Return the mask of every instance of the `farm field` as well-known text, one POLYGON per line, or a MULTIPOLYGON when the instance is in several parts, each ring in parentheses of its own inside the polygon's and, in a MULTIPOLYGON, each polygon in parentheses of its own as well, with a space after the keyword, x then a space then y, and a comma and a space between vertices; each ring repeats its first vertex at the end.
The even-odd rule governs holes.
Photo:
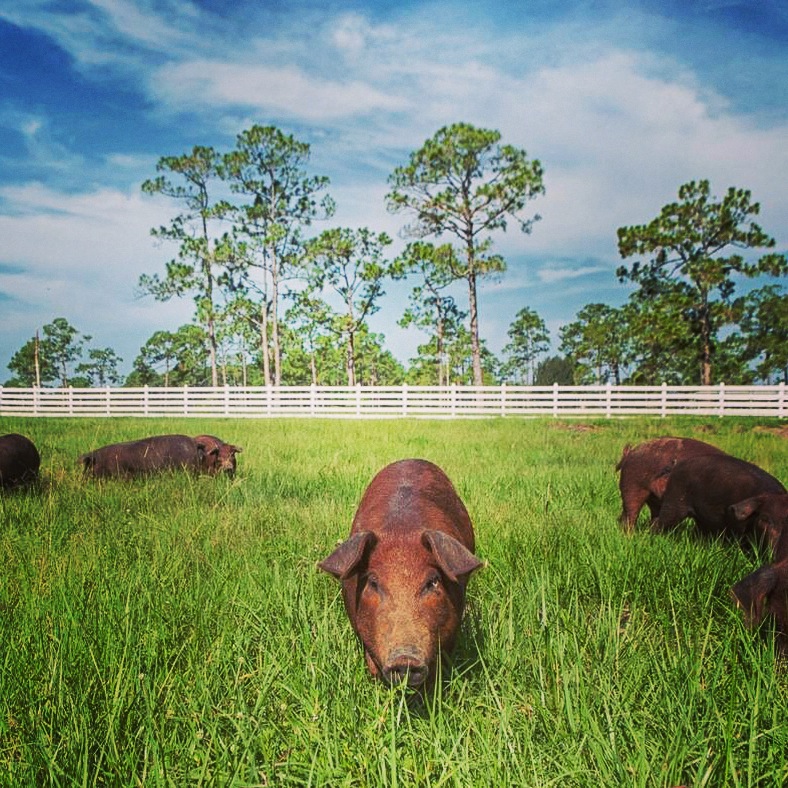
POLYGON ((776 662, 771 632, 749 633, 728 594, 731 586, 766 560, 726 542, 699 541, 689 525, 665 536, 647 532, 645 512, 633 536, 620 531, 616 464, 624 445, 663 435, 685 435, 713 443, 788 482, 788 442, 777 420, 688 418, 575 421, 497 419, 462 421, 386 421, 0 418, 0 434, 20 431, 33 439, 43 456, 40 488, 0 497, 0 785, 455 786, 781 786, 788 783, 788 669, 776 662), (423 700, 372 681, 344 611, 338 583, 315 567, 347 533, 360 496, 373 475, 388 462, 407 457, 423 457, 440 465, 452 479, 474 522, 478 553, 488 564, 470 579, 466 615, 451 669, 423 700), (99 445, 163 432, 211 433, 243 447, 235 479, 171 474, 128 482, 83 480, 76 456, 99 445))

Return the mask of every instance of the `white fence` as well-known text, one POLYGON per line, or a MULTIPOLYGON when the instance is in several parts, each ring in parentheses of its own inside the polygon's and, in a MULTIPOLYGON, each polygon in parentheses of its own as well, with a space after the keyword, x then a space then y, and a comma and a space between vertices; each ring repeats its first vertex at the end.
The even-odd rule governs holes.
POLYGON ((262 387, 22 388, 0 387, 0 416, 89 417, 110 416, 159 417, 167 416, 264 418, 268 417, 381 418, 446 418, 499 416, 608 417, 639 415, 764 416, 787 417, 788 407, 785 384, 766 386, 594 386, 501 386, 374 386, 336 387, 302 386, 262 387))

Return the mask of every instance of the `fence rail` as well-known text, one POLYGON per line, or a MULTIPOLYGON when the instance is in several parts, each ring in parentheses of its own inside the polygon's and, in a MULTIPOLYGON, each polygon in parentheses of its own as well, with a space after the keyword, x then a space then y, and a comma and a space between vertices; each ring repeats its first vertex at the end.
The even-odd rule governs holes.
POLYGON ((501 386, 366 386, 344 387, 298 386, 263 387, 21 388, 0 387, 0 416, 88 417, 162 417, 166 416, 263 418, 270 417, 385 418, 459 418, 496 416, 611 417, 637 415, 770 416, 782 418, 788 416, 788 399, 785 384, 754 386, 581 386, 501 386))

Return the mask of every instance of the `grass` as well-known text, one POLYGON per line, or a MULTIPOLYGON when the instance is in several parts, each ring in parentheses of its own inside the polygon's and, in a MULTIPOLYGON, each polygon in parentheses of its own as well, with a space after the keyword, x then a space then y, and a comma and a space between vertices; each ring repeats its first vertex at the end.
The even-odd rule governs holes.
POLYGON ((667 433, 701 437, 788 480, 785 438, 760 428, 777 422, 737 419, 641 419, 564 423, 547 420, 418 421, 64 420, 0 418, 0 431, 29 434, 42 451, 44 480, 38 488, 0 498, 0 785, 456 786, 781 786, 788 782, 788 674, 775 660, 770 634, 747 632, 729 597, 730 587, 764 560, 728 543, 697 541, 690 526, 670 535, 623 534, 616 523, 620 507, 614 467, 623 445, 667 433), (337 583, 314 567, 346 533, 363 488, 384 464, 411 455, 441 464, 455 483, 476 525, 477 551, 489 564, 472 578, 461 639, 438 691, 421 700, 371 681, 343 610, 337 583), (128 482, 83 480, 75 463, 78 454, 97 445, 160 432, 213 433, 244 447, 234 481, 177 474, 128 482))

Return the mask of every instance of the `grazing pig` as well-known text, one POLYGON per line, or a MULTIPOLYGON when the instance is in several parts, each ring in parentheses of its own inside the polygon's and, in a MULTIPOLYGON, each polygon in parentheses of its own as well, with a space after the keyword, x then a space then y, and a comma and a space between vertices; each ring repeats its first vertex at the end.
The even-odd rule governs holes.
POLYGON ((777 625, 776 642, 782 656, 788 656, 788 494, 770 494, 747 500, 736 505, 737 516, 749 516, 748 511, 752 506, 762 521, 764 530, 781 533, 774 551, 773 562, 760 568, 737 583, 730 593, 743 611, 746 624, 751 627, 757 626, 767 615, 772 617, 777 625))
POLYGON ((201 453, 201 461, 203 470, 212 475, 224 472, 233 477, 236 470, 236 454, 243 450, 239 447, 225 443, 215 436, 201 435, 194 438, 196 444, 201 453))
POLYGON ((369 672, 390 684, 406 681, 410 687, 420 687, 434 679, 437 658, 452 651, 464 608, 465 588, 469 575, 483 564, 474 554, 474 535, 468 512, 442 469, 425 460, 407 459, 386 466, 370 481, 354 518, 349 538, 318 566, 341 581, 345 607, 352 626, 362 644, 369 672))
POLYGON ((619 486, 622 502, 622 512, 619 521, 626 530, 632 532, 643 505, 648 505, 652 522, 659 516, 660 506, 670 471, 678 461, 691 457, 712 454, 723 454, 721 450, 707 443, 690 438, 670 437, 663 437, 650 440, 633 447, 626 445, 621 458, 616 466, 616 470, 620 471, 619 486))
POLYGON ((32 441, 23 435, 13 433, 0 436, 0 488, 12 488, 31 483, 37 479, 40 465, 40 455, 32 441))
POLYGON ((703 535, 714 536, 724 534, 759 541, 765 539, 774 547, 777 534, 773 529, 764 528, 762 519, 758 517, 756 507, 748 508, 741 504, 748 499, 766 494, 784 494, 786 489, 778 480, 756 465, 726 454, 716 454, 689 458, 677 463, 669 475, 658 518, 654 523, 655 529, 664 531, 672 528, 685 518, 692 517, 703 535))
POLYGON ((174 469, 186 469, 199 472, 202 468, 201 453, 194 439, 188 436, 175 434, 150 437, 138 440, 108 445, 83 455, 78 459, 83 465, 85 472, 97 477, 128 477, 174 469))

